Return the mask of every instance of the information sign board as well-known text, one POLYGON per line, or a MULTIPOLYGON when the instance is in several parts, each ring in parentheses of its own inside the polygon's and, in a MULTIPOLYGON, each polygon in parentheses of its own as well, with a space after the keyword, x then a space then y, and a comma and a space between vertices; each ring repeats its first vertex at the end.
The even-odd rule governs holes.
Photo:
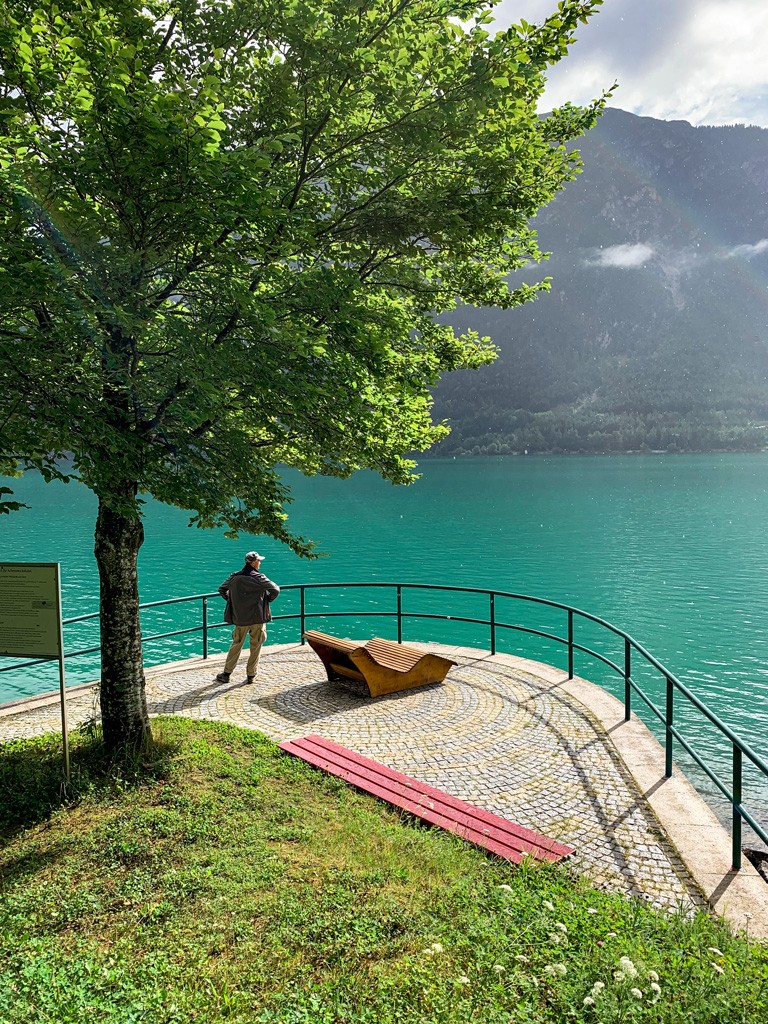
POLYGON ((0 562, 0 656, 21 656, 45 658, 61 658, 61 647, 59 563, 0 562))

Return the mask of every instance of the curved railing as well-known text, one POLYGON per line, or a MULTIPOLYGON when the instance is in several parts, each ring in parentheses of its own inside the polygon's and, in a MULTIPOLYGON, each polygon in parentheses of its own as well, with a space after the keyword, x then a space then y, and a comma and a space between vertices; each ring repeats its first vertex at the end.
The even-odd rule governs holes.
MULTIPOLYGON (((488 627, 491 654, 496 654, 499 631, 516 631, 540 637, 567 647, 567 678, 574 677, 574 653, 580 652, 603 663, 623 680, 624 718, 628 722, 632 709, 632 695, 636 694, 663 726, 665 741, 665 777, 672 776, 674 742, 678 742, 732 806, 732 863, 735 871, 741 866, 742 822, 746 822, 763 841, 768 843, 768 834, 742 804, 743 770, 745 757, 768 780, 768 764, 709 709, 694 693, 629 634, 598 616, 553 600, 506 592, 463 587, 408 583, 371 582, 367 583, 318 583, 285 585, 280 592, 299 591, 299 611, 275 616, 273 622, 298 620, 301 643, 309 620, 316 618, 354 618, 371 617, 396 619, 397 641, 402 642, 403 619, 428 619, 467 623, 488 627), (731 747, 731 786, 721 779, 678 728, 675 699, 678 695, 716 728, 731 747), (403 594, 410 591, 483 595, 488 599, 488 618, 403 610, 403 594), (395 606, 388 609, 332 611, 307 609, 307 592, 363 588, 394 591, 395 606), (525 602, 560 610, 565 614, 565 635, 498 620, 496 604, 498 598, 525 602), (598 651, 576 641, 575 623, 582 620, 596 624, 623 640, 623 665, 617 664, 598 651), (631 675, 638 658, 661 675, 665 683, 665 707, 660 709, 631 675)), ((200 601, 201 625, 143 636, 144 643, 196 633, 202 633, 202 656, 207 659, 210 631, 228 625, 223 622, 210 623, 208 601, 212 598, 220 599, 217 592, 147 603, 140 606, 144 610, 200 601)), ((67 659, 98 652, 99 646, 65 652, 67 659)), ((63 620, 66 626, 98 618, 98 612, 63 620)), ((0 672, 31 667, 47 658, 0 668, 0 672)))

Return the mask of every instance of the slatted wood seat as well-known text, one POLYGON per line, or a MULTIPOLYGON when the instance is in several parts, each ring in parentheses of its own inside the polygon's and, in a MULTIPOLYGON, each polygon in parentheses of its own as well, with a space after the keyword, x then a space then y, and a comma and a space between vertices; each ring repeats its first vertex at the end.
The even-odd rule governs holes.
POLYGON ((574 853, 574 848, 558 842, 459 799, 322 737, 311 735, 280 744, 280 749, 348 782, 364 792, 374 795, 430 824, 438 826, 503 858, 518 863, 526 856, 537 860, 558 861, 574 853))
POLYGON ((328 634, 313 630, 304 632, 304 637, 323 662, 329 679, 350 678, 365 683, 372 697, 443 681, 449 669, 458 663, 447 658, 381 638, 374 638, 364 643, 357 641, 336 638, 328 634))

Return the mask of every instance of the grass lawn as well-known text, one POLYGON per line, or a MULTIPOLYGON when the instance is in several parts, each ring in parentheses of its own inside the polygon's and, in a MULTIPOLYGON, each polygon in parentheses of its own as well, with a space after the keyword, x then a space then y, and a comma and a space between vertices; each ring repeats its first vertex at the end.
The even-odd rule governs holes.
POLYGON ((564 1021, 768 1023, 768 948, 734 936, 718 921, 653 911, 638 901, 596 891, 557 867, 509 866, 447 834, 420 826, 403 815, 288 756, 260 734, 225 725, 168 718, 154 721, 155 749, 129 765, 103 764, 95 737, 76 732, 72 738, 73 788, 64 807, 59 799, 60 746, 55 736, 0 745, 0 1023, 51 1022, 281 1022, 285 1024, 477 1022, 515 1024, 564 1021))

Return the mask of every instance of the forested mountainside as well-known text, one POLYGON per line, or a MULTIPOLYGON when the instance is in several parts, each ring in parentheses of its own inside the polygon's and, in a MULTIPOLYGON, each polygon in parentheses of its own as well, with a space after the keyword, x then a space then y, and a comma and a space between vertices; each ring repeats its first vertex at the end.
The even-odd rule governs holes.
POLYGON ((535 220, 542 248, 553 253, 551 260, 520 275, 524 281, 553 277, 552 291, 516 310, 460 308, 445 317, 459 329, 471 327, 492 337, 501 352, 495 365, 447 376, 436 389, 435 414, 451 422, 453 434, 432 453, 438 455, 522 452, 757 449, 768 447, 768 129, 740 126, 694 127, 682 121, 665 122, 609 108, 587 137, 578 141, 585 169, 535 220))

